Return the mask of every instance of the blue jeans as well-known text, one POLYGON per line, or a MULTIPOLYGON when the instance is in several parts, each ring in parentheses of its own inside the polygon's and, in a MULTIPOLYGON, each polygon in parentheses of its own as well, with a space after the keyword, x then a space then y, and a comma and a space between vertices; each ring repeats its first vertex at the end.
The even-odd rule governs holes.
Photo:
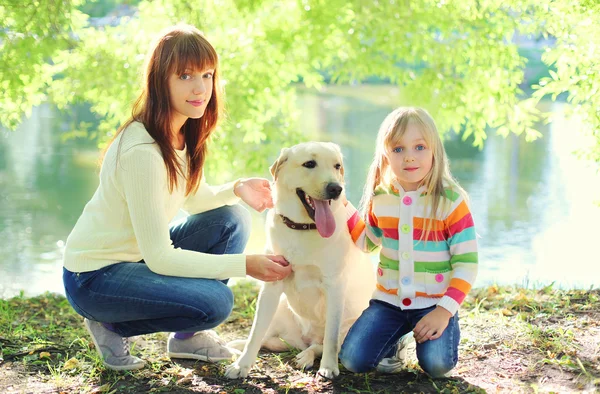
MULTIPOLYGON (((218 326, 230 315, 233 307, 233 295, 225 280, 163 276, 150 271, 143 260, 139 262, 124 262, 111 265, 95 271, 78 273, 63 270, 63 279, 67 298, 77 313, 91 320, 112 324, 110 329, 125 337, 164 331, 190 332, 206 330, 218 326)), ((170 234, 174 247, 212 254, 235 254, 243 252, 249 237, 251 217, 248 211, 240 205, 223 207, 184 218, 170 227, 170 234)))
MULTIPOLYGON (((366 372, 374 369, 384 357, 389 357, 400 338, 408 333, 413 329, 420 319, 435 308, 435 306, 423 309, 411 310, 404 310, 385 302, 378 300, 371 300, 369 305, 351 328, 344 341, 339 356, 342 363, 347 369, 353 372, 366 372)), ((417 358, 422 369, 432 377, 442 377, 454 367, 458 360, 458 347, 460 339, 460 331, 457 314, 450 319, 447 327, 439 339, 424 341, 416 346, 417 358)))

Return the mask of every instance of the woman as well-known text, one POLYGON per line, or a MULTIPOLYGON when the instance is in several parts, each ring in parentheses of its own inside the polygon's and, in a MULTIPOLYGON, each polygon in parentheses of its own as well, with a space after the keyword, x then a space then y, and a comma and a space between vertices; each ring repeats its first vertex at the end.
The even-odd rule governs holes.
POLYGON ((291 268, 281 255, 242 255, 249 235, 249 213, 237 204, 240 199, 259 212, 273 206, 268 180, 257 178, 239 180, 217 187, 206 185, 202 172, 207 152, 206 144, 219 119, 220 105, 217 54, 209 42, 193 26, 176 26, 167 30, 152 47, 148 57, 143 90, 133 107, 132 118, 120 128, 106 151, 100 173, 100 184, 68 238, 65 251, 63 277, 67 298, 75 310, 84 317, 84 323, 107 367, 116 370, 142 369, 144 361, 130 354, 127 337, 162 331, 174 332, 168 337, 168 356, 213 361, 229 359, 232 353, 211 329, 223 322, 232 311, 233 297, 226 278, 249 275, 263 281, 277 281, 289 275, 291 268), (168 227, 170 222, 181 207, 191 215, 168 227))

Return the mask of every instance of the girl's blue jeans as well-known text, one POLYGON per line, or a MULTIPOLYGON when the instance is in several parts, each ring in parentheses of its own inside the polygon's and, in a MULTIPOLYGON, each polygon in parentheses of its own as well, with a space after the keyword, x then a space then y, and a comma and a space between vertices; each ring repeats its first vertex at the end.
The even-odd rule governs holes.
MULTIPOLYGON (((353 372, 365 372, 375 369, 382 359, 390 356, 400 338, 408 333, 413 329, 420 319, 436 307, 414 310, 404 310, 385 302, 378 300, 371 300, 369 305, 348 332, 341 349, 339 357, 345 368, 353 372)), ((435 378, 442 377, 454 367, 458 360, 458 347, 460 339, 460 331, 457 313, 449 319, 449 323, 440 338, 417 343, 416 350, 419 364, 426 373, 435 378)))
MULTIPOLYGON (((77 313, 91 320, 112 324, 110 329, 125 337, 157 332, 187 332, 200 331, 216 327, 230 315, 233 307, 233 295, 225 280, 164 276, 151 272, 143 260, 139 262, 124 262, 111 265, 95 271, 78 273, 63 270, 63 279, 67 298, 77 313)), ((250 215, 246 209, 239 205, 223 207, 181 219, 170 228, 170 236, 174 247, 212 254, 238 254, 244 251, 250 232, 250 215)))

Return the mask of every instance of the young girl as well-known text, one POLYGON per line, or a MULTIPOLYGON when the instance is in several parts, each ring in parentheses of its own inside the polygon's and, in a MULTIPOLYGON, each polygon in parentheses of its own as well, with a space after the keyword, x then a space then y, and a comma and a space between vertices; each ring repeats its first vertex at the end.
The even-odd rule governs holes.
POLYGON ((100 184, 68 238, 65 251, 63 277, 67 298, 75 310, 85 318, 84 323, 107 367, 116 370, 142 369, 145 362, 129 353, 127 337, 160 331, 177 332, 168 338, 168 356, 213 361, 229 359, 232 354, 215 333, 208 330, 217 326, 230 315, 234 297, 226 284, 228 278, 249 275, 264 281, 281 280, 292 270, 281 255, 242 255, 249 235, 249 213, 237 204, 240 199, 259 212, 273 205, 268 180, 257 178, 239 180, 217 187, 207 185, 202 173, 207 153, 207 142, 220 117, 219 70, 217 55, 209 42, 192 26, 175 26, 162 34, 149 53, 142 92, 133 108, 132 117, 119 131, 106 151, 100 173, 100 184), (181 207, 191 215, 172 225, 168 225, 181 207))
MULTIPOLYGON (((432 377, 442 377, 457 364, 460 333, 457 311, 474 282, 477 272, 477 247, 474 225, 466 200, 466 193, 451 176, 445 151, 433 120, 425 110, 418 108, 398 108, 386 117, 379 130, 374 161, 371 166, 361 204, 364 220, 360 218, 355 208, 348 202, 349 226, 353 240, 367 253, 382 246, 377 273, 377 286, 369 306, 351 328, 342 346, 339 358, 346 368, 354 372, 365 372, 377 367, 380 371, 393 372, 402 366, 402 362, 392 363, 390 358, 400 338, 406 339, 411 331, 416 341, 417 358, 422 369, 432 377)), ((400 343, 399 353, 403 352, 405 343, 400 343)))

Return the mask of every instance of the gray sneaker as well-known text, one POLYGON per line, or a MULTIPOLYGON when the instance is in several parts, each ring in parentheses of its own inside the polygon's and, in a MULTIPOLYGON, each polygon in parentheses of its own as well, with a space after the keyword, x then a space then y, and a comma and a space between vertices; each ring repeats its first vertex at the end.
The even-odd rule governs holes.
POLYGON ((240 354, 237 350, 227 347, 224 341, 212 330, 196 332, 193 337, 186 339, 175 339, 173 332, 169 337, 167 347, 167 352, 169 357, 173 358, 194 359, 209 362, 215 362, 225 360, 231 360, 234 354, 240 354))
POLYGON ((398 343, 396 352, 393 357, 385 358, 379 363, 377 367, 377 371, 390 374, 399 372, 407 365, 408 352, 416 349, 416 343, 414 339, 412 331, 402 337, 398 343))
POLYGON ((127 338, 122 337, 118 334, 105 328, 101 323, 89 320, 85 317, 84 324, 91 336, 97 350, 101 356, 106 367, 110 369, 119 371, 126 370, 135 370, 143 368, 146 365, 144 361, 137 357, 130 355, 129 348, 129 342, 127 338))

